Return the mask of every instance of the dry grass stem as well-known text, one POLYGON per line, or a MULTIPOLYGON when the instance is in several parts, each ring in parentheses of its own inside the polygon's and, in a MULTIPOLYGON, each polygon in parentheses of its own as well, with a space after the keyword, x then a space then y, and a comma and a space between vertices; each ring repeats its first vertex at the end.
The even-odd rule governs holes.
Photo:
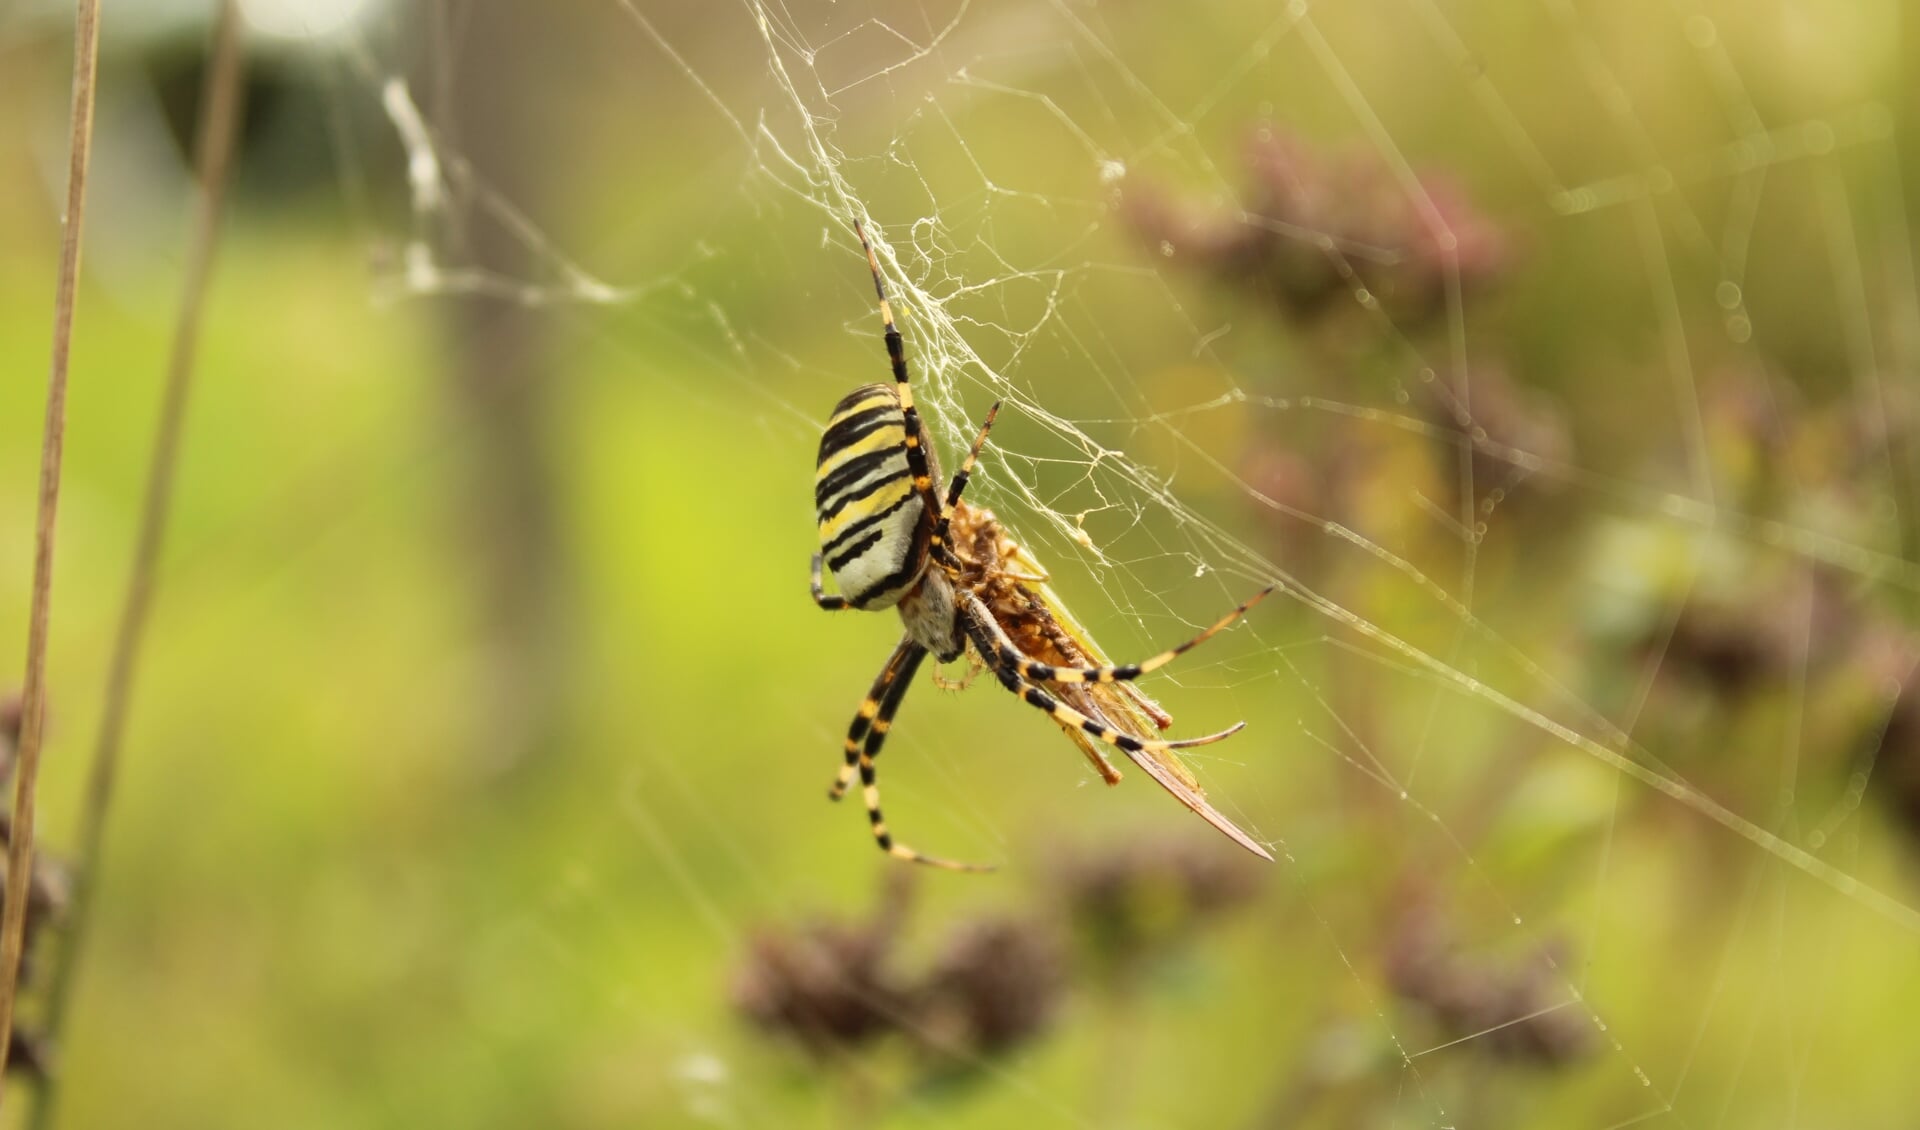
POLYGON ((0 921, 0 1063, 7 1062, 32 876, 34 795, 43 736, 54 539, 63 451, 66 394, 92 128, 98 46, 98 0, 77 0, 68 188, 56 296, 52 351, 40 471, 34 562, 21 736, 19 745, 3 917, 0 921))
MULTIPOLYGON (((69 1004, 90 921, 106 824, 137 667, 154 593, 168 519, 206 292, 210 281, 220 219, 242 101, 242 33, 236 0, 227 0, 221 7, 201 99, 195 161, 199 189, 163 397, 145 484, 141 522, 116 634, 84 802, 75 872, 77 880, 70 930, 53 969, 44 1036, 57 1044, 69 1004)), ((52 1117, 57 1073, 42 1090, 30 1125, 46 1125, 52 1117)))

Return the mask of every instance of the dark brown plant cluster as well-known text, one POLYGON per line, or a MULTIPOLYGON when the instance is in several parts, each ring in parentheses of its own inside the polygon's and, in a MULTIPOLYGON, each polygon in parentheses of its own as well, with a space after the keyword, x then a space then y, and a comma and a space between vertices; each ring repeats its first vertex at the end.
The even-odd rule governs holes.
POLYGON ((1462 294, 1483 288, 1504 275, 1513 257, 1511 238, 1474 208, 1450 177, 1426 174, 1410 186, 1371 151, 1324 152, 1270 125, 1255 127, 1240 155, 1246 184, 1241 208, 1206 207, 1179 202, 1171 192, 1150 183, 1129 182, 1121 198, 1122 218, 1148 246, 1231 287, 1269 298, 1274 312, 1294 322, 1325 317, 1342 297, 1379 308, 1398 325, 1418 323, 1444 314, 1455 279, 1462 294))
MULTIPOLYGON (((1381 1086, 1383 1080, 1400 1080, 1412 1058, 1445 1051, 1445 1060, 1468 1062, 1469 1089, 1446 1099, 1450 1125, 1527 1125, 1512 1101, 1525 1092, 1487 1086, 1489 1064, 1527 1074, 1575 1070, 1592 1061, 1601 1044, 1601 1027, 1564 972, 1568 945, 1556 934, 1523 948, 1472 945, 1456 933, 1445 890, 1430 880, 1408 878, 1396 884, 1384 904, 1375 968, 1395 1004, 1387 1033, 1372 1037, 1364 1023, 1325 1022, 1271 1095, 1255 1125, 1273 1130, 1301 1126, 1397 1126, 1406 1096, 1401 1086, 1381 1086)), ((1428 1087, 1436 1082, 1424 1058, 1419 1060, 1428 1087)))
POLYGON ((1845 613, 1844 607, 1832 607, 1831 585, 1835 579, 1812 569, 1794 569, 1785 576, 1742 587, 1709 588, 1688 598, 1664 629, 1654 626, 1634 640, 1636 662, 1653 665, 1664 685, 1681 682, 1715 702, 1734 705, 1762 691, 1777 691, 1806 670, 1807 653, 1817 644, 1828 644, 1841 627, 1820 617, 1845 613))
POLYGON ((1564 939, 1551 939, 1519 957, 1486 957, 1467 952, 1454 938, 1447 922, 1431 899, 1414 898, 1390 931, 1384 961, 1386 980, 1396 996, 1424 1013, 1433 1027, 1430 1046, 1469 1040, 1474 1050, 1505 1061, 1553 1067, 1579 1060, 1595 1049, 1596 1030, 1587 1008, 1575 998, 1561 967, 1567 957, 1564 939))
POLYGON ((1795 789, 1814 804, 1835 805, 1862 772, 1869 790, 1920 844, 1920 636, 1888 589, 1832 557, 1847 547, 1875 547, 1889 561, 1902 553, 1883 518, 1900 488, 1896 466, 1913 439, 1910 413, 1863 413, 1851 399, 1810 407, 1777 375, 1757 369, 1719 372, 1702 393, 1703 446, 1664 455, 1670 473, 1710 473, 1716 501, 1741 515, 1741 536, 1684 527, 1656 516, 1614 523, 1615 549, 1598 557, 1600 570, 1644 577, 1629 608, 1595 637, 1601 659, 1612 646, 1649 690, 1647 724, 1662 728, 1663 743, 1689 770, 1725 768, 1725 779, 1700 778, 1717 795, 1731 799, 1749 778, 1756 743, 1777 733, 1779 704, 1792 696, 1806 703, 1793 740, 1801 775, 1795 789))
MULTIPOLYGON (((1891 561, 1914 560, 1920 536, 1899 529, 1920 511, 1920 400, 1887 383, 1872 399, 1846 394, 1815 405, 1799 384, 1753 359, 1707 374, 1700 387, 1698 425, 1632 435, 1627 446, 1653 465, 1634 477, 1672 484, 1676 497, 1699 500, 1692 517, 1645 508, 1574 531, 1567 508, 1551 504, 1576 462, 1572 429, 1562 409, 1496 357, 1475 356, 1458 372, 1431 363, 1452 354, 1433 333, 1458 303, 1484 298, 1514 277, 1516 239, 1444 174, 1421 173, 1417 187, 1370 150, 1327 150, 1263 124, 1242 145, 1240 202, 1230 206, 1191 202, 1137 175, 1124 185, 1121 216, 1147 252, 1204 276, 1291 329, 1347 326, 1335 313, 1373 307, 1429 361, 1417 368, 1352 345, 1361 332, 1295 336, 1307 360, 1288 372, 1289 418, 1330 405, 1324 422, 1292 438, 1257 433, 1239 464, 1275 561, 1353 608, 1347 543, 1324 534, 1330 520, 1435 577, 1451 576, 1466 546, 1475 546, 1476 584, 1498 588, 1533 575, 1578 575, 1602 592, 1573 646, 1585 660, 1590 697, 1600 705, 1648 693, 1637 736, 1690 775, 1710 766, 1723 777, 1689 777, 1725 803, 1751 811, 1754 740, 1769 737, 1768 712, 1790 688, 1810 703, 1799 763, 1832 784, 1866 771, 1869 790, 1920 839, 1920 677, 1913 674, 1920 638, 1869 562, 1846 564, 1857 548, 1891 561)), ((1484 331, 1474 336, 1476 355, 1498 349, 1484 331)))
MULTIPOLYGON (((1463 500, 1484 514, 1507 501, 1525 483, 1533 497, 1551 497, 1560 485, 1557 475, 1572 458, 1572 437, 1562 409, 1543 394, 1517 383, 1505 367, 1489 363, 1475 368, 1465 380, 1453 381, 1437 378, 1415 381, 1411 405, 1437 436, 1447 439, 1446 451, 1465 454, 1474 497, 1463 500)), ((1441 466, 1438 477, 1445 488, 1440 503, 1458 513, 1462 504, 1460 465, 1456 456, 1451 467, 1441 466)))
MULTIPOLYGON (((70 878, 60 863, 37 851, 33 863, 26 923, 26 945, 20 972, 20 984, 23 997, 33 989, 38 965, 36 950, 47 926, 60 923, 69 904, 70 878)), ((34 1078, 43 1078, 50 1069, 50 1050, 32 1027, 16 1017, 5 1068, 20 1071, 34 1078)), ((0 784, 11 783, 22 723, 22 698, 16 693, 0 701, 0 784)), ((10 817, 0 813, 0 880, 4 879, 4 857, 13 837, 10 817)))
POLYGON ((734 978, 734 1006, 754 1027, 827 1063, 892 1041, 915 1050, 920 1079, 962 1077, 992 1059, 1014 1053, 1046 1035, 1074 994, 1131 991, 1147 971, 1257 894, 1257 867, 1204 841, 1172 840, 1134 843, 1111 852, 1076 854, 1053 873, 1029 910, 973 916, 952 926, 925 961, 905 957, 917 872, 891 868, 877 908, 862 921, 823 919, 758 932, 734 978))
POLYGON ((1046 1031, 1063 1000, 1065 957, 1049 924, 1037 918, 991 917, 964 923, 946 938, 937 957, 915 969, 900 954, 911 916, 914 873, 892 870, 877 907, 863 922, 817 919, 792 928, 760 930, 734 980, 733 999, 737 1010, 760 1030, 789 1041, 822 1058, 855 1051, 889 1038, 900 1038, 920 1052, 925 1063, 939 1072, 1017 1050, 1046 1031))
POLYGON ((907 990, 891 967, 908 896, 904 887, 897 883, 888 886, 879 908, 864 922, 818 919, 785 931, 763 930, 752 939, 750 954, 734 980, 733 1001, 740 1012, 761 1029, 790 1038, 809 1050, 819 1053, 860 1046, 910 1024, 907 990))
POLYGON ((1260 891, 1261 866, 1219 850, 1210 841, 1176 840, 1130 840, 1099 853, 1085 853, 1067 857, 1052 879, 1087 971, 1108 978, 1135 976, 1250 901, 1260 891))
MULTIPOLYGON (((1049 873, 1024 910, 965 916, 937 938, 915 938, 912 923, 918 871, 889 867, 876 908, 859 920, 820 918, 757 932, 733 979, 732 1001, 737 1012, 759 1033, 804 1052, 823 1080, 847 1079, 864 1119, 893 1093, 885 1082, 904 1063, 898 1094, 927 1096, 931 1085, 976 1080, 990 1063, 1038 1045, 1077 1000, 1113 1029, 1103 1056, 1116 1055, 1137 1033, 1140 995, 1188 985, 1198 944, 1254 903, 1271 873, 1206 839, 1182 838, 1121 842, 1100 851, 1069 852, 1049 873)), ((1542 1069, 1579 1063, 1595 1045, 1591 1013, 1574 999, 1560 968, 1562 944, 1554 940, 1517 956, 1472 952, 1454 939, 1434 898, 1392 899, 1379 968, 1393 992, 1431 1027, 1421 1041, 1434 1046, 1460 1039, 1475 1056, 1542 1069)), ((1325 1065, 1309 1054, 1278 1072, 1276 1108, 1301 1112, 1331 1101, 1325 1065)), ((1104 1077, 1100 1108, 1124 1109, 1127 1080, 1104 1077)), ((1396 1072, 1398 1060, 1381 1059, 1382 1071, 1396 1072)))
POLYGON ((1866 645, 1865 682, 1890 689, 1882 708, 1868 707, 1861 729, 1858 762, 1870 767, 1868 780, 1896 820, 1920 846, 1920 640, 1908 633, 1888 633, 1866 645))
POLYGON ((933 1046, 944 1049, 961 1048, 980 1056, 995 1056, 1010 1053, 1049 1028, 1062 1002, 1067 960, 1050 925, 1037 920, 1015 916, 986 917, 963 923, 946 938, 941 951, 926 974, 920 996, 922 1029, 933 1046))
MULTIPOLYGON (((1348 567, 1360 559, 1335 523, 1473 604, 1490 592, 1489 621, 1530 606, 1574 609, 1520 628, 1523 648, 1593 709, 1570 724, 1599 738, 1613 720, 1631 731, 1621 745, 1716 805, 1758 819, 1792 796, 1795 845, 1818 852, 1830 834, 1876 804, 1920 846, 1920 632, 1912 563, 1920 557, 1920 398, 1883 379, 1868 394, 1842 371, 1779 374, 1745 348, 1720 372, 1705 350, 1685 406, 1641 401, 1670 375, 1626 374, 1617 389, 1597 380, 1589 414, 1573 418, 1538 386, 1545 367, 1504 360, 1499 336, 1477 312, 1462 352, 1453 319, 1516 279, 1516 238, 1443 176, 1422 175, 1417 188, 1369 152, 1331 152, 1262 126, 1242 147, 1243 186, 1234 204, 1195 202, 1135 175, 1120 196, 1121 217, 1148 257, 1205 279, 1237 322, 1252 310, 1287 340, 1284 375, 1235 374, 1285 410, 1257 413, 1240 467, 1275 562, 1361 618, 1398 626, 1407 616, 1393 569, 1348 567), (1591 491, 1573 508, 1560 497, 1574 482, 1591 491), (1576 456, 1574 420, 1589 454, 1576 456)), ((1551 936, 1520 952, 1464 940, 1442 894, 1420 893, 1385 914, 1378 969, 1424 1048, 1462 1041, 1462 1052, 1538 1068, 1563 1068, 1589 1059, 1600 1041, 1593 1016, 1564 975, 1567 941, 1551 936)), ((1447 819, 1468 845, 1527 797, 1537 733, 1527 732, 1462 787, 1474 799, 1447 819)), ((1156 937, 1153 895, 1105 896, 1096 866, 1082 877, 1081 948, 1096 956, 1111 937, 1120 951, 1156 937)), ((1374 667, 1335 661, 1313 676, 1360 746, 1391 751, 1394 729, 1373 716, 1384 695, 1374 667)), ((1404 825, 1405 816, 1343 810, 1355 840, 1404 825)), ((1288 1091, 1281 1126, 1328 1095, 1309 1086, 1288 1091)), ((1729 887, 1718 873, 1685 880, 1701 906, 1729 887)), ((1690 847, 1675 865, 1720 867, 1727 858, 1690 847)), ((1630 813, 1650 823, 1675 809, 1660 800, 1630 813)), ((1579 359, 1585 378, 1621 361, 1579 359)))
POLYGON ((1310 568, 1317 552, 1310 523, 1331 519, 1399 552, 1410 531, 1443 536, 1454 546, 1479 538, 1481 524, 1498 508, 1551 496, 1572 456, 1571 432, 1560 409, 1494 358, 1477 357, 1456 370, 1432 362, 1454 354, 1435 334, 1461 306, 1512 278, 1517 240, 1442 172, 1424 172, 1412 183, 1372 150, 1325 151, 1270 124, 1254 128, 1240 151, 1245 185, 1236 206, 1184 204, 1169 190, 1134 177, 1119 198, 1122 219, 1148 250, 1204 276, 1291 330, 1323 327, 1330 332, 1303 336, 1301 342, 1326 355, 1291 368, 1286 393, 1304 409, 1320 396, 1337 405, 1394 405, 1381 414, 1333 412, 1306 433, 1318 437, 1311 452, 1277 436, 1258 436, 1242 459, 1242 477, 1267 504, 1261 515, 1275 534, 1275 552, 1291 566, 1310 568), (1388 366, 1354 343, 1380 339, 1389 337, 1422 341, 1419 359, 1396 359, 1388 366), (1377 313, 1384 322, 1368 331, 1337 315, 1359 311, 1377 313))
POLYGON ((1296 450, 1277 436, 1256 441, 1241 459, 1240 472, 1254 499, 1253 514, 1275 560, 1313 584, 1325 566, 1324 555, 1343 552, 1317 527, 1330 520, 1430 570, 1449 570, 1468 545, 1484 542, 1497 517, 1510 527, 1518 520, 1540 528, 1543 544, 1560 547, 1572 544, 1559 536, 1566 519, 1565 508, 1553 506, 1573 458, 1573 438, 1563 410, 1552 398, 1519 382, 1502 366, 1488 363, 1457 380, 1429 374, 1403 382, 1406 409, 1389 422, 1334 413, 1327 416, 1310 451, 1296 450))
MULTIPOLYGON (((872 1079, 885 1076, 884 1047, 909 1049, 907 1088, 979 1077, 982 1066, 1044 1040, 1074 1000, 1083 997, 1107 1018, 1139 1015, 1126 1004, 1157 985, 1173 986, 1197 943, 1250 905, 1262 892, 1263 869, 1204 838, 1128 841, 1101 851, 1073 852, 1051 871, 1027 911, 965 917, 935 940, 928 957, 914 961, 913 900, 920 872, 889 868, 876 908, 860 920, 822 918, 758 932, 735 974, 731 999, 738 1013, 763 1035, 803 1050, 815 1064, 861 1075, 863 1109, 876 1101, 872 1079)), ((1430 1023, 1426 1044, 1466 1041, 1470 1054, 1537 1068, 1580 1062, 1595 1046, 1591 1014, 1574 1000, 1560 967, 1562 944, 1553 940, 1518 956, 1473 953, 1454 939, 1433 900, 1416 898, 1394 907, 1380 960, 1384 978, 1398 997, 1430 1023)), ((1325 1083, 1311 1055, 1280 1074, 1282 1104, 1314 1104, 1325 1083)))

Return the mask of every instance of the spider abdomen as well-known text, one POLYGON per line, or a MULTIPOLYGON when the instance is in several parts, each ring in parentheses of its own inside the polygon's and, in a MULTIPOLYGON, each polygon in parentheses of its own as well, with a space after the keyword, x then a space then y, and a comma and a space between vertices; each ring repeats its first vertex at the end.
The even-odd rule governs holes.
MULTIPOLYGON (((821 440, 816 469, 816 511, 822 556, 849 605, 871 610, 894 606, 924 571, 932 524, 909 467, 906 417, 894 387, 876 383, 854 390, 836 406, 821 440)), ((923 436, 920 446, 932 456, 923 436)))

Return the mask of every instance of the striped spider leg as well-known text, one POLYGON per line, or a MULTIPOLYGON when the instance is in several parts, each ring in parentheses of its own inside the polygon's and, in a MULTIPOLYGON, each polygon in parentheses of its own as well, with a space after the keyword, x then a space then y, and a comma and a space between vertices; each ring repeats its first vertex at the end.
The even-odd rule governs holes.
POLYGON ((954 871, 993 871, 993 866, 959 862, 924 854, 892 840, 880 804, 875 763, 893 719, 927 651, 908 637, 900 642, 857 711, 845 743, 845 764, 828 792, 829 800, 840 801, 858 773, 873 835, 881 849, 894 856, 914 862, 954 871))
MULTIPOLYGON (((966 604, 975 621, 985 632, 992 647, 979 647, 979 639, 975 639, 976 646, 997 671, 1009 667, 1020 681, 1039 683, 1109 683, 1132 680, 1161 667, 1227 628, 1273 592, 1275 586, 1269 585, 1192 638, 1139 663, 1096 666, 1064 666, 1047 664, 1032 659, 1021 652, 977 595, 966 593, 966 604)), ((1170 749, 1200 743, 1176 743, 1170 749)))
MULTIPOLYGON (((883 323, 883 336, 894 381, 893 391, 901 417, 901 441, 906 464, 912 478, 912 489, 921 498, 924 511, 945 518, 932 484, 937 472, 927 434, 914 402, 904 352, 904 342, 894 320, 876 254, 861 224, 856 220, 853 226, 869 265, 883 323)), ((930 537, 929 550, 936 558, 941 555, 945 524, 943 520, 930 537)))

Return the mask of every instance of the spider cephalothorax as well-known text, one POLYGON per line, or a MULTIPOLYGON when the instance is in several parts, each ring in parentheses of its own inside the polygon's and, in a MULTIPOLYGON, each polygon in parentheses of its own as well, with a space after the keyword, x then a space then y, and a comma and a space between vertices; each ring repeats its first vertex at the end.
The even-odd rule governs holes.
POLYGON ((812 561, 812 595, 823 610, 897 608, 907 629, 857 713, 845 743, 845 763, 829 794, 837 800, 859 775, 873 831, 881 848, 898 857, 953 869, 983 869, 923 855, 891 839, 880 809, 874 762, 910 681, 929 651, 944 663, 972 651, 1008 690, 1050 715, 1081 747, 1109 784, 1120 779, 1098 743, 1119 748, 1180 800, 1250 851, 1270 859, 1268 852, 1211 807, 1173 750, 1221 740, 1241 727, 1181 742, 1147 736, 1172 720, 1130 683, 1222 630, 1272 590, 1264 589, 1197 636, 1139 664, 1107 665, 1049 592, 1046 576, 989 511, 971 506, 961 496, 1000 406, 996 402, 943 498, 935 490, 940 475, 936 455, 912 397, 904 353, 872 247, 856 225, 873 276, 894 383, 861 386, 835 406, 821 441, 816 468, 816 509, 821 547, 812 561), (822 569, 832 572, 841 594, 826 594, 822 569))

